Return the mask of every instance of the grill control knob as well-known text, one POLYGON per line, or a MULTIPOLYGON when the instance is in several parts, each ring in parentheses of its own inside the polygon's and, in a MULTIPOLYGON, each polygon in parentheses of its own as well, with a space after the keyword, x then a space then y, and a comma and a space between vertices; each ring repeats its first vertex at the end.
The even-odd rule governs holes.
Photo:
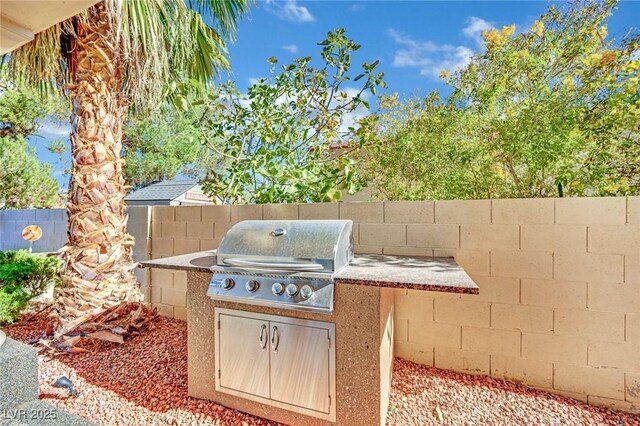
POLYGON ((291 283, 286 286, 286 295, 291 298, 295 297, 298 293, 299 290, 297 285, 292 283, 291 283))
POLYGON ((285 285, 279 282, 277 282, 272 285, 272 293, 275 295, 281 295, 284 293, 285 289, 285 285))
POLYGON ((314 289, 309 285, 303 285, 300 290, 300 294, 303 299, 308 299, 313 295, 314 289))
POLYGON ((235 283, 233 279, 229 278, 224 278, 222 281, 222 288, 226 290, 230 290, 233 287, 235 283))
POLYGON ((259 282, 255 280, 250 280, 245 284, 245 288, 247 291, 252 293, 258 290, 259 286, 259 282))

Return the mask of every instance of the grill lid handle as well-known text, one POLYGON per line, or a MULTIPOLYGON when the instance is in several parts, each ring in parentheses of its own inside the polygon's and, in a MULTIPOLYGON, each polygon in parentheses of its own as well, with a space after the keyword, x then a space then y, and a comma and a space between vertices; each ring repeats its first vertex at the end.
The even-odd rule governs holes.
POLYGON ((321 270, 324 268, 321 264, 305 262, 306 263, 298 262, 283 262, 279 263, 275 262, 264 262, 240 259, 224 259, 224 263, 228 265, 244 268, 278 269, 277 270, 283 269, 297 271, 310 271, 321 270))

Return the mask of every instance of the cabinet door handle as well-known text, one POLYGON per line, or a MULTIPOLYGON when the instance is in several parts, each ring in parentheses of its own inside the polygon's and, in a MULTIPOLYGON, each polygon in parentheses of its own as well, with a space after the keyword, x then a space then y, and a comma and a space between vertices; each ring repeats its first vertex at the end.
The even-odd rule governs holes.
POLYGON ((278 347, 279 343, 279 334, 278 330, 276 326, 273 326, 272 330, 271 341, 271 347, 274 352, 277 352, 278 347))
POLYGON ((265 349, 267 344, 268 338, 265 334, 265 333, 267 330, 267 326, 264 324, 262 324, 259 339, 260 346, 263 350, 265 349))

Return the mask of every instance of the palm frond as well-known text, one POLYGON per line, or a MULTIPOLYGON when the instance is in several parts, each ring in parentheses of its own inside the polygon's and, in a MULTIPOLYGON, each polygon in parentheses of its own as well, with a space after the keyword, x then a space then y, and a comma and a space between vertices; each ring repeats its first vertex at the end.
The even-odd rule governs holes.
MULTIPOLYGON (((123 91, 131 106, 138 112, 149 111, 159 104, 167 89, 174 81, 193 79, 203 82, 210 80, 220 69, 228 68, 226 40, 234 37, 237 26, 236 22, 248 9, 253 0, 104 0, 111 24, 113 50, 117 53, 123 75, 123 91)), ((91 18, 90 10, 35 35, 35 39, 12 53, 10 63, 16 77, 26 79, 31 85, 64 90, 65 83, 73 82, 73 42, 76 26, 82 24, 82 20, 91 18)))

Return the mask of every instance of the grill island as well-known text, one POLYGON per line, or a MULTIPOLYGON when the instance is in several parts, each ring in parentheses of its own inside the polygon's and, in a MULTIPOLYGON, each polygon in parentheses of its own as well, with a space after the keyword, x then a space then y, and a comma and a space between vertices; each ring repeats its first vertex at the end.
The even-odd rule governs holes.
POLYGON ((414 258, 394 256, 353 256, 352 222, 344 220, 325 221, 247 221, 238 223, 230 229, 216 252, 205 252, 141 262, 142 267, 187 270, 188 370, 188 388, 190 396, 214 401, 223 405, 286 424, 297 425, 372 425, 385 424, 392 376, 394 288, 477 294, 479 288, 452 258, 414 258))

